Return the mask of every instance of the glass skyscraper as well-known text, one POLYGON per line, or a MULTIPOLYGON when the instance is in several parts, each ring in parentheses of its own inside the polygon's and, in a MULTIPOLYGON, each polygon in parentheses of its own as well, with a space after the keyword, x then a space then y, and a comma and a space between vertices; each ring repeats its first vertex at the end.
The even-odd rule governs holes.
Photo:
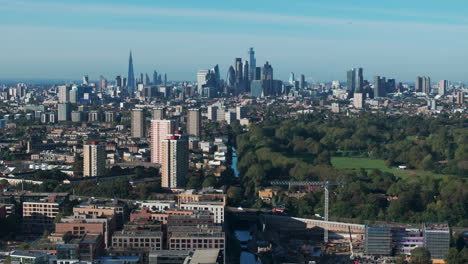
POLYGON ((129 95, 133 95, 133 93, 135 89, 135 81, 133 65, 132 53, 130 50, 129 60, 128 73, 127 86, 129 95))

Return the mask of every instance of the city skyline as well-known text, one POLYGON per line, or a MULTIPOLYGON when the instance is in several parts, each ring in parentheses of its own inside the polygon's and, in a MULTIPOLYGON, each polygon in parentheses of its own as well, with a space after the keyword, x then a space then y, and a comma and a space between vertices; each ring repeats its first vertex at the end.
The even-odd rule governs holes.
POLYGON ((237 56, 247 60, 248 47, 255 47, 257 66, 268 61, 275 67, 275 73, 279 79, 287 80, 289 73, 304 74, 308 81, 346 80, 344 71, 354 67, 364 67, 366 80, 376 75, 391 76, 399 80, 412 82, 416 76, 430 76, 434 80, 466 81, 463 62, 467 58, 464 48, 468 41, 463 35, 468 29, 467 20, 462 15, 466 8, 461 1, 456 1, 448 8, 436 3, 425 3, 422 7, 417 0, 408 4, 395 0, 389 8, 367 1, 361 1, 350 7, 342 1, 325 4, 297 1, 293 4, 277 3, 267 5, 262 1, 236 7, 229 3, 220 3, 205 1, 195 8, 189 8, 185 0, 176 3, 160 2, 155 4, 148 1, 102 1, 98 4, 87 1, 69 1, 65 4, 54 1, 1 1, 0 13, 5 19, 0 24, 0 33, 6 41, 1 52, 0 79, 79 79, 81 75, 89 75, 93 80, 102 75, 110 79, 117 75, 126 76, 129 50, 133 52, 135 73, 167 72, 170 80, 195 80, 197 71, 218 64, 223 77, 237 56))

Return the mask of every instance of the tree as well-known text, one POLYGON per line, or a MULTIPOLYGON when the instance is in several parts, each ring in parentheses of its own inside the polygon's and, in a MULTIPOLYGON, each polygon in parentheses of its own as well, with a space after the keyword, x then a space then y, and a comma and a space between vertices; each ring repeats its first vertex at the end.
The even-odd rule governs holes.
POLYGON ((242 191, 239 187, 235 186, 230 186, 227 191, 228 204, 233 205, 238 205, 240 202, 242 198, 242 191))
POLYGON ((411 251, 411 257, 410 264, 432 264, 431 255, 429 251, 425 248, 423 247, 420 247, 416 248, 411 251))
POLYGON ((18 249, 21 250, 28 250, 30 247, 30 245, 26 243, 23 243, 19 245, 18 249))
POLYGON ((207 187, 215 187, 216 183, 216 181, 215 177, 211 175, 210 177, 210 175, 206 177, 205 178, 202 185, 204 188, 207 187))
POLYGON ((461 255, 459 251, 455 248, 451 248, 450 247, 449 252, 445 257, 445 259, 444 259, 447 264, 462 264, 466 263, 465 261, 464 263, 461 255))
POLYGON ((422 168, 425 170, 429 170, 427 171, 434 169, 434 163, 433 158, 431 154, 427 154, 429 155, 426 155, 422 162, 422 168))
POLYGON ((399 255, 398 257, 397 255, 396 264, 407 264, 406 257, 405 255, 399 255))

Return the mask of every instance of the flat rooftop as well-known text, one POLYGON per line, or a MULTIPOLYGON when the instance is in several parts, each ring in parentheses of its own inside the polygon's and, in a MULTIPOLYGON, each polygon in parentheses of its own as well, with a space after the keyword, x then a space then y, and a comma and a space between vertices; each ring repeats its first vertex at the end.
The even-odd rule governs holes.
POLYGON ((190 262, 192 264, 205 264, 210 263, 208 264, 214 263, 212 264, 217 263, 217 259, 220 251, 219 249, 205 249, 201 250, 196 250, 194 253, 190 262))

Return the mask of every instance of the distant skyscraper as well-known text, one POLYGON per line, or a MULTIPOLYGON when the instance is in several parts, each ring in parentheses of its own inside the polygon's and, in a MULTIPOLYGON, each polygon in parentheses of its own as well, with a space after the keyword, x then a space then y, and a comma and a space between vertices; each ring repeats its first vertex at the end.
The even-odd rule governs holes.
POLYGON ((58 99, 59 103, 66 103, 70 101, 70 96, 69 94, 71 86, 63 85, 58 87, 58 99))
POLYGON ((273 80, 273 69, 271 65, 270 65, 268 61, 264 64, 262 74, 263 74, 262 79, 265 80, 273 80))
POLYGON ((211 70, 212 74, 213 72, 216 87, 219 87, 220 85, 221 80, 220 77, 219 65, 215 65, 211 70))
POLYGON ((27 86, 25 85, 27 84, 22 83, 18 83, 16 87, 16 95, 18 98, 22 98, 25 97, 26 93, 27 86))
POLYGON ((445 95, 446 92, 449 86, 449 81, 447 80, 441 80, 439 83, 439 85, 438 90, 439 88, 438 94, 442 96, 445 95))
POLYGON ((422 92, 428 95, 431 93, 431 81, 430 77, 423 77, 423 79, 422 92))
POLYGON ((83 83, 84 85, 88 85, 89 83, 89 79, 88 75, 84 75, 83 78, 83 83))
POLYGON ((262 74, 262 78, 263 82, 262 87, 263 85, 262 92, 262 96, 268 96, 275 95, 275 92, 273 88, 273 69, 267 60, 263 67, 262 74))
POLYGON ((151 82, 148 74, 146 72, 145 77, 143 81, 143 84, 146 86, 150 84, 151 82))
POLYGON ((101 144, 97 144, 96 142, 93 142, 89 145, 83 145, 83 176, 86 177, 92 177, 104 175, 106 162, 106 157, 105 146, 101 144))
POLYGON ((244 85, 244 79, 243 74, 244 72, 243 63, 241 58, 236 58, 235 60, 236 86, 235 94, 238 94, 243 92, 244 90, 243 83, 244 85))
POLYGON ((385 78, 381 78, 380 76, 375 76, 374 79, 374 98, 381 98, 386 97, 386 82, 385 78))
POLYGON ((396 90, 396 83, 395 79, 388 79, 387 81, 386 88, 386 92, 389 93, 394 93, 396 90))
POLYGON ((169 134, 173 134, 175 130, 176 126, 176 122, 173 120, 151 120, 150 135, 150 139, 151 161, 153 163, 162 163, 162 140, 167 139, 169 134))
POLYGON ((159 84, 158 81, 158 74, 156 70, 153 72, 153 85, 157 85, 159 84))
POLYGON ((300 75, 299 86, 302 90, 303 89, 306 87, 305 76, 306 75, 302 74, 300 75))
POLYGON ((210 70, 206 69, 202 69, 204 70, 199 70, 197 73, 197 90, 200 95, 202 94, 202 90, 204 86, 205 85, 206 85, 208 80, 208 76, 210 72, 210 70))
POLYGON ((134 72, 133 63, 132 52, 130 51, 129 59, 128 74, 127 83, 128 91, 130 96, 133 96, 133 92, 134 92, 136 87, 135 83, 135 79, 134 72))
POLYGON ((236 58, 235 61, 236 80, 237 85, 238 84, 242 82, 243 78, 243 66, 242 59, 240 58, 236 58))
POLYGON ((116 86, 118 87, 122 87, 123 86, 122 83, 122 78, 120 75, 116 77, 116 86))
POLYGON ((165 73, 164 76, 164 86, 167 86, 167 73, 165 73))
POLYGON ((363 91, 364 82, 363 75, 363 68, 359 68, 357 74, 356 78, 355 91, 356 92, 362 93, 363 91))
POLYGON ((244 61, 243 70, 243 76, 244 80, 248 81, 250 79, 249 75, 250 77, 250 68, 249 63, 248 61, 244 61))
POLYGON ((71 119, 71 108, 70 103, 61 103, 59 104, 58 105, 58 121, 70 121, 71 119))
POLYGON ((188 140, 187 136, 176 132, 176 134, 170 135, 169 139, 165 139, 161 141, 162 147, 161 179, 162 178, 161 186, 165 188, 179 188, 185 186, 185 179, 188 172, 189 155, 188 140))
POLYGON ((419 76, 416 77, 415 86, 415 91, 418 92, 422 92, 423 82, 423 78, 419 76))
POLYGON ((255 78, 256 62, 254 49, 252 48, 250 48, 248 52, 248 56, 249 68, 249 78, 250 80, 254 80, 255 78))
POLYGON ((290 73, 289 82, 290 84, 295 85, 295 80, 296 82, 295 77, 295 76, 293 72, 290 73))
POLYGON ((262 71, 261 67, 256 67, 255 70, 254 78, 251 80, 261 80, 261 77, 262 71))
POLYGON ((356 71, 356 69, 355 68, 351 69, 352 70, 347 71, 347 90, 349 94, 352 94, 355 90, 356 71))
POLYGON ((133 109, 131 112, 131 136, 134 138, 143 138, 145 134, 144 125, 144 110, 142 109, 133 109))
POLYGON ((201 134, 201 113, 199 109, 190 109, 188 110, 187 119, 187 134, 193 136, 200 136, 201 134))
POLYGON ((236 77, 235 70, 233 66, 230 66, 229 70, 228 68, 227 79, 227 85, 230 87, 234 87, 236 82, 236 77))
POLYGON ((100 79, 100 87, 101 91, 104 91, 107 87, 107 79, 103 76, 101 74, 100 79))

